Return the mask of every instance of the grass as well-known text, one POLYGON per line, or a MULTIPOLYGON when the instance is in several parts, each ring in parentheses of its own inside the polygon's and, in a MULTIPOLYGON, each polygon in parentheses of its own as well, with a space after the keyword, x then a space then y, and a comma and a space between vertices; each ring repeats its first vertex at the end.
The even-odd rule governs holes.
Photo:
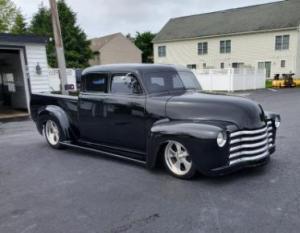
POLYGON ((272 80, 266 80, 266 88, 272 88, 272 80))

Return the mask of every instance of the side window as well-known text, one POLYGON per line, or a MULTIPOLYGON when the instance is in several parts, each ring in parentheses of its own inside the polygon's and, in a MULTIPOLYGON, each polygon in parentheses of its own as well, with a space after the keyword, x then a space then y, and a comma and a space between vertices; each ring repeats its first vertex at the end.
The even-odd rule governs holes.
POLYGON ((158 85, 162 87, 165 85, 164 79, 160 77, 152 77, 151 80, 151 85, 158 85))
POLYGON ((112 76, 111 87, 111 93, 120 94, 126 94, 130 95, 135 94, 142 94, 143 92, 141 87, 136 77, 130 74, 131 75, 125 74, 117 74, 112 76))
POLYGON ((106 93, 107 91, 108 74, 102 73, 96 73, 92 74, 87 74, 85 77, 85 86, 83 87, 83 91, 92 92, 102 92, 106 93))

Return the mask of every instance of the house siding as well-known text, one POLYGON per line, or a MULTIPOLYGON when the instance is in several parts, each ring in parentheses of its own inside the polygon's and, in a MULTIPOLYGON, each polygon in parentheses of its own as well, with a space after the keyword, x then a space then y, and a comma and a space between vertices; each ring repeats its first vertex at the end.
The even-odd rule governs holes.
POLYGON ((89 61, 90 65, 102 65, 106 64, 123 63, 141 63, 142 61, 142 55, 141 57, 142 52, 129 40, 121 34, 119 34, 112 39, 99 50, 99 55, 97 54, 94 58, 89 61))
POLYGON ((44 92, 50 92, 49 83, 48 65, 47 60, 46 49, 44 45, 32 44, 28 44, 26 45, 25 46, 26 50, 27 62, 27 70, 30 80, 31 86, 31 90, 33 93, 44 92), (42 74, 37 74, 36 71, 36 65, 39 64, 42 70, 42 74))
POLYGON ((155 63, 168 64, 179 64, 185 66, 189 64, 196 64, 198 68, 202 68, 204 62, 208 68, 220 68, 221 63, 224 63, 225 68, 231 67, 232 63, 244 63, 245 66, 258 67, 258 62, 271 62, 271 77, 275 74, 280 73, 278 74, 293 72, 300 74, 299 65, 299 59, 300 53, 299 46, 299 30, 285 30, 281 31, 238 35, 226 36, 221 36, 210 38, 195 39, 154 44, 154 59, 155 63), (275 50, 275 37, 278 35, 290 35, 289 49, 280 51, 275 50), (220 40, 231 40, 231 53, 223 54, 220 53, 220 40), (202 55, 198 55, 198 42, 208 42, 208 54, 202 55), (166 57, 158 57, 158 47, 163 45, 167 46, 166 57), (281 60, 286 60, 286 68, 281 68, 281 60))

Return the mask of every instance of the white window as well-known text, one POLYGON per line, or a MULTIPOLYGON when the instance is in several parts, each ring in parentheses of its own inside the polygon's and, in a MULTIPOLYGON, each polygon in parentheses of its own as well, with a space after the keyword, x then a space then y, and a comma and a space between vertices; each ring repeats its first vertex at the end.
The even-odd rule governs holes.
POLYGON ((275 50, 288 50, 289 48, 290 35, 282 35, 280 36, 276 36, 275 43, 275 50))
POLYGON ((225 64, 223 62, 220 64, 220 68, 223 69, 225 68, 225 64))
POLYGON ((231 53, 231 40, 222 40, 224 41, 220 41, 220 53, 231 53))
POLYGON ((187 67, 189 69, 196 69, 197 68, 196 64, 188 64, 187 67))
POLYGON ((208 43, 206 42, 200 42, 202 43, 198 43, 198 55, 203 55, 208 53, 208 43))
POLYGON ((239 62, 235 62, 233 63, 232 64, 232 68, 240 68, 244 66, 244 63, 239 62))
POLYGON ((166 57, 166 46, 158 46, 158 56, 161 57, 166 57))
POLYGON ((286 66, 286 61, 285 60, 281 60, 281 68, 285 68, 286 66))

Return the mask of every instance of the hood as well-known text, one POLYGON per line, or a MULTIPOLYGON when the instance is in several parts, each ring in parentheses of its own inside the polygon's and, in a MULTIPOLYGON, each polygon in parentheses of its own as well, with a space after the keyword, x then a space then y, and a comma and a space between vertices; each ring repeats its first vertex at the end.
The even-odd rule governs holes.
POLYGON ((176 95, 175 95, 168 100, 166 107, 166 114, 168 118, 180 120, 214 120, 228 122, 235 124, 239 129, 254 129, 262 127, 265 125, 264 118, 264 113, 260 105, 253 101, 245 98, 232 96, 214 94, 197 92, 188 92, 176 95))

